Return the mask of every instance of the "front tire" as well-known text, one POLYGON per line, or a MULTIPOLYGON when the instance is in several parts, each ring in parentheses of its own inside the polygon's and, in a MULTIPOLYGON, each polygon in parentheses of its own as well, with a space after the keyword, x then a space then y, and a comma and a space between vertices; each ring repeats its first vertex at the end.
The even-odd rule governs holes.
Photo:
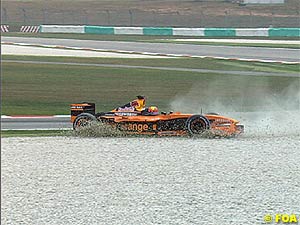
POLYGON ((201 115, 192 115, 186 122, 186 128, 188 131, 190 135, 199 135, 203 133, 205 131, 210 129, 210 123, 208 119, 205 116, 201 115))
POLYGON ((89 113, 82 113, 78 115, 75 120, 73 124, 73 128, 74 130, 78 130, 78 129, 83 127, 90 126, 93 121, 97 121, 96 117, 93 115, 89 113))

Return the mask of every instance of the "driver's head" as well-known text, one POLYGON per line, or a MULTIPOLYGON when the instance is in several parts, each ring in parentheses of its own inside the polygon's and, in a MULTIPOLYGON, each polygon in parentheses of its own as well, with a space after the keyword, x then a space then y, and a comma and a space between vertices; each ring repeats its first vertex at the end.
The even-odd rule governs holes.
POLYGON ((158 108, 155 106, 151 106, 149 107, 148 108, 148 112, 152 114, 152 115, 156 115, 159 114, 158 108))
POLYGON ((141 100, 146 98, 144 97, 146 96, 139 95, 137 96, 136 97, 141 100))

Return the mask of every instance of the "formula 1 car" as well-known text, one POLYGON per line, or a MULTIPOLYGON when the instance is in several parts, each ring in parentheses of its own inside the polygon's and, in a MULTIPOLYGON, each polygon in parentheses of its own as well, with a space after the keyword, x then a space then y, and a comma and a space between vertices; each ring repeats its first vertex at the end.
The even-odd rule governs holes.
POLYGON ((188 135, 192 136, 203 134, 206 130, 217 136, 234 137, 244 132, 244 126, 239 124, 237 120, 216 114, 217 113, 195 114, 185 114, 178 112, 162 112, 154 115, 150 113, 142 114, 140 112, 132 111, 121 111, 113 110, 109 112, 95 113, 95 104, 86 102, 80 103, 71 104, 71 121, 73 124, 73 129, 76 130, 89 125, 93 121, 109 125, 114 128, 127 134, 149 135, 168 136, 177 136, 188 135))

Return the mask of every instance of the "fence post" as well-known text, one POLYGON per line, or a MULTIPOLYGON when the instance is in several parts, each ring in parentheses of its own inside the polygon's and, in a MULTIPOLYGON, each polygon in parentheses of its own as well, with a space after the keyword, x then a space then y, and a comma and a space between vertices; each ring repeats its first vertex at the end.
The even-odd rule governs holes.
POLYGON ((47 24, 46 14, 46 10, 44 9, 42 9, 43 19, 43 24, 47 24))
POLYGON ((133 14, 132 10, 129 10, 130 18, 130 26, 134 25, 133 24, 133 14))
POLYGON ((26 15, 26 10, 23 8, 21 9, 23 13, 23 20, 25 26, 27 20, 26 15))
POLYGON ((226 10, 224 11, 225 21, 225 25, 226 27, 230 27, 228 24, 228 11, 226 10))
POLYGON ((204 13, 201 9, 200 14, 200 22, 199 23, 200 27, 205 27, 204 13))
POLYGON ((86 10, 83 11, 84 15, 84 23, 83 24, 87 25, 88 23, 88 14, 86 10))
POLYGON ((107 16, 107 24, 110 25, 111 24, 110 21, 110 11, 108 10, 106 10, 107 16))
POLYGON ((253 14, 252 16, 252 12, 253 11, 249 10, 250 24, 251 29, 253 26, 253 17, 252 19, 253 14))
POLYGON ((154 26, 158 25, 157 24, 156 19, 155 11, 152 11, 153 15, 154 26))
POLYGON ((7 12, 6 8, 3 8, 3 21, 4 19, 3 23, 5 20, 5 23, 7 23, 7 19, 8 21, 7 16, 7 12))

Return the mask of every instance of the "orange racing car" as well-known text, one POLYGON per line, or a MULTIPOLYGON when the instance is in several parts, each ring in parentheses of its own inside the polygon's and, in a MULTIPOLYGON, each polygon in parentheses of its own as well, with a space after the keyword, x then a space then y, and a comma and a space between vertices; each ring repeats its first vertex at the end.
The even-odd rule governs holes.
POLYGON ((244 126, 234 119, 213 113, 199 114, 186 114, 178 112, 160 112, 162 113, 147 111, 144 113, 133 111, 117 111, 117 109, 104 113, 95 113, 95 104, 85 102, 83 103, 79 103, 71 104, 71 121, 73 124, 73 129, 76 130, 88 125, 93 121, 110 125, 115 128, 127 134, 155 135, 162 136, 177 136, 188 135, 192 136, 196 135, 200 135, 207 131, 216 136, 234 137, 244 132, 244 126))

